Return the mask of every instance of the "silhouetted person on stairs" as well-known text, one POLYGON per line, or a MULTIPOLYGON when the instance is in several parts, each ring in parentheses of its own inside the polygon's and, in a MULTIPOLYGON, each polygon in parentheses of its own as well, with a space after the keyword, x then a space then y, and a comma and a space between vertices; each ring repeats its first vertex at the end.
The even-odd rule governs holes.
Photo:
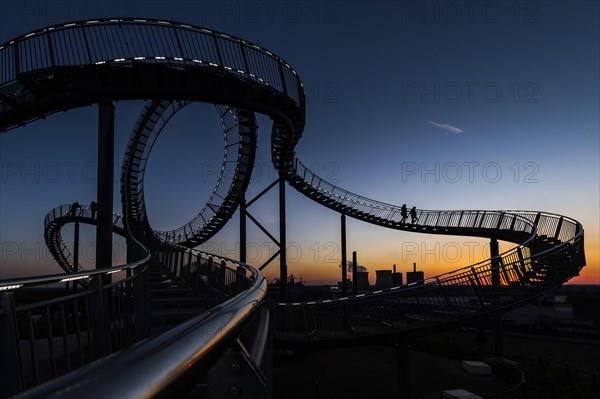
POLYGON ((70 212, 72 216, 76 216, 77 209, 80 208, 80 204, 77 202, 73 202, 70 208, 70 212))
POLYGON ((406 204, 403 204, 401 208, 401 214, 402 218, 401 223, 403 224, 405 223, 408 216, 406 204))
POLYGON ((97 203, 94 201, 93 200, 90 204, 91 218, 94 219, 97 211, 97 203))
POLYGON ((412 224, 414 224, 418 219, 416 211, 416 207, 413 206, 410 211, 411 221, 412 224))

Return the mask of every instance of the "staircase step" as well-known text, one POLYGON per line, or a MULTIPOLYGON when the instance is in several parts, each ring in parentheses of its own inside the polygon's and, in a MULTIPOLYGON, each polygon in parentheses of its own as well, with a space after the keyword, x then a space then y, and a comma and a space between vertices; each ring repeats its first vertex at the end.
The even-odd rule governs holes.
POLYGON ((204 299, 199 297, 182 296, 178 297, 155 297, 150 299, 150 302, 154 304, 185 304, 197 302, 204 302, 204 299))
POLYGON ((151 289, 152 288, 187 288, 188 286, 187 284, 183 282, 173 281, 166 281, 164 282, 150 282, 151 289))
POLYGON ((182 288, 161 288, 159 289, 154 289, 150 291, 151 297, 152 298, 168 296, 169 297, 176 296, 180 296, 178 295, 184 296, 195 297, 196 293, 195 291, 189 288, 186 289, 182 288))
POLYGON ((170 309, 172 308, 164 309, 159 309, 151 310, 150 315, 155 318, 183 318, 197 316, 208 311, 208 308, 202 307, 195 308, 178 308, 170 309))

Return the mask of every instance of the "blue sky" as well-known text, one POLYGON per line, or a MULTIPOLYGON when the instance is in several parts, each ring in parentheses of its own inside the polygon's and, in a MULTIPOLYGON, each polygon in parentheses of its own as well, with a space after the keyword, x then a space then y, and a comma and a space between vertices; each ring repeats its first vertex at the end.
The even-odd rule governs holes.
MULTIPOLYGON (((115 16, 138 16, 169 19, 216 29, 253 41, 280 55, 295 68, 304 82, 307 98, 307 126, 297 149, 299 158, 338 185, 367 197, 396 204, 405 203, 427 209, 512 209, 541 210, 569 215, 585 224, 588 265, 579 281, 599 283, 599 90, 599 7, 597 2, 409 2, 141 2, 32 2, 4 1, 0 7, 0 39, 1 43, 34 29, 71 20, 115 16)), ((0 240, 2 244, 0 279, 28 273, 50 273, 59 271, 43 254, 43 221, 46 212, 56 205, 78 200, 88 204, 95 196, 96 108, 88 107, 59 114, 0 136, 1 185, 0 190, 0 240)), ((158 228, 176 228, 201 209, 216 180, 214 169, 222 157, 222 138, 212 106, 200 104, 180 113, 157 143, 148 168, 146 192, 151 222, 158 228)), ((292 241, 290 271, 314 282, 336 280, 339 260, 339 215, 316 204, 288 188, 288 240, 292 241)), ((348 221, 349 250, 359 250, 360 262, 373 270, 397 264, 407 270, 413 261, 404 256, 408 242, 427 248, 454 243, 465 250, 465 242, 485 242, 457 237, 443 238, 387 230, 356 221, 348 221)), ((270 120, 259 115, 259 144, 256 170, 249 193, 257 193, 272 180, 269 147, 270 120)), ((117 103, 115 150, 116 172, 143 100, 117 103)), ((236 257, 237 218, 203 247, 236 257)), ((277 232, 276 199, 274 192, 249 210, 277 232)), ((268 239, 251 227, 252 260, 259 264, 268 257, 268 239)), ((427 276, 466 264, 420 257, 418 261, 427 276)), ((92 228, 83 228, 86 239, 93 242, 92 228)), ((268 274, 276 276, 277 267, 269 267, 268 274)))

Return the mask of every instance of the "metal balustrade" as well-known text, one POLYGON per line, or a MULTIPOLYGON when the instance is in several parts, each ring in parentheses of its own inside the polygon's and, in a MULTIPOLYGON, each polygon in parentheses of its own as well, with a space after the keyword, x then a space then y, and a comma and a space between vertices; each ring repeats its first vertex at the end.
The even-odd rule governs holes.
MULTIPOLYGON (((130 67, 139 64, 165 64, 175 68, 193 69, 197 68, 223 70, 240 79, 255 82, 283 93, 303 107, 304 99, 302 84, 296 72, 283 60, 268 50, 239 38, 212 30, 169 21, 146 19, 128 19, 121 18, 80 21, 49 27, 28 33, 0 46, 1 71, 0 76, 0 113, 35 100, 36 96, 18 81, 35 72, 37 82, 41 84, 59 74, 61 69, 76 66, 107 66, 130 67), (42 74, 47 71, 46 80, 42 74)), ((19 124, 7 126, 13 129, 19 124)))
MULTIPOLYGON (((225 143, 223 162, 215 188, 204 206, 196 216, 179 228, 167 231, 152 230, 154 235, 165 241, 193 246, 198 245, 213 236, 232 215, 248 185, 256 151, 256 121, 253 113, 219 105, 215 105, 223 130, 225 143)), ((123 201, 130 209, 130 224, 140 224, 142 229, 151 230, 147 217, 144 194, 144 180, 146 165, 153 147, 163 129, 175 114, 192 102, 186 101, 163 101, 149 101, 137 121, 129 141, 123 163, 121 180, 123 197, 123 201)))
MULTIPOLYGON (((270 332, 270 323, 263 304, 266 294, 267 282, 259 271, 247 265, 230 259, 171 245, 167 245, 156 252, 157 261, 167 269, 211 299, 211 311, 203 313, 164 333, 149 340, 142 345, 138 345, 74 371, 25 393, 19 397, 43 397, 57 393, 62 397, 77 397, 90 392, 105 397, 133 397, 146 396, 150 391, 154 395, 177 392, 181 394, 192 388, 222 354, 232 345, 241 345, 246 361, 253 365, 256 375, 264 379, 266 374, 268 361, 264 356, 270 332), (202 287, 220 287, 214 294, 202 287), (106 378, 112 382, 106 385, 106 378), (252 319, 255 314, 260 317, 252 319)), ((118 344, 127 342, 127 333, 131 331, 127 323, 120 323, 118 309, 122 309, 123 304, 113 303, 112 308, 118 310, 111 314, 112 324, 111 339, 118 344)), ((84 349, 87 349, 87 330, 83 335, 84 349)), ((79 298, 89 294, 82 292, 75 295, 79 298)))
MULTIPOLYGON (((44 236, 46 244, 51 254, 61 268, 67 272, 71 272, 85 269, 79 265, 75 268, 72 254, 60 233, 60 229, 67 223, 78 223, 95 224, 96 220, 89 207, 81 205, 72 213, 72 204, 65 204, 56 207, 48 212, 44 220, 44 236)), ((117 214, 113 214, 113 230, 117 233, 123 235, 125 234, 122 215, 117 214)))
MULTIPOLYGON (((577 222, 557 215, 536 213, 520 212, 520 216, 527 220, 537 220, 546 228, 554 228, 553 235, 559 236, 568 232, 577 232, 570 239, 533 254, 527 245, 520 245, 505 252, 497 258, 487 260, 411 284, 332 300, 286 303, 280 303, 275 307, 277 330, 282 341, 292 344, 305 341, 313 343, 343 340, 369 339, 373 336, 392 335, 402 331, 411 333, 444 325, 457 323, 466 319, 505 311, 560 285, 576 274, 585 263, 583 256, 583 230, 577 222), (560 218, 564 219, 558 232, 556 221, 560 218), (542 265, 549 265, 542 271, 542 265)), ((486 226, 486 219, 498 223, 501 219, 489 216, 476 218, 486 226)), ((529 228, 535 231, 535 225, 530 221, 529 228)), ((511 213, 505 210, 504 217, 511 213)))
MULTIPOLYGON (((11 360, 19 382, 18 389, 31 387, 80 367, 107 354, 125 348, 147 336, 149 319, 147 297, 148 291, 148 268, 149 256, 142 261, 109 269, 24 279, 7 280, 1 281, 0 290, 4 290, 0 315, 0 322, 6 335, 2 341, 6 346, 15 341, 18 349, 11 360), (40 302, 14 305, 13 290, 27 287, 70 281, 92 277, 91 288, 40 302), (125 278, 98 288, 98 279, 122 271, 128 272, 125 278), (145 266, 141 272, 129 272, 139 266, 145 266)), ((262 274, 247 265, 222 257, 180 247, 168 246, 154 253, 158 262, 180 279, 187 282, 203 297, 209 309, 229 301, 239 302, 243 297, 248 303, 243 310, 238 310, 244 320, 230 320, 224 327, 238 331, 263 300, 266 292, 266 282, 262 274), (241 270, 250 271, 249 278, 241 270)), ((220 353, 230 344, 233 336, 213 344, 220 353)), ((202 329, 206 315, 200 314, 197 318, 198 328, 202 329)))
MULTIPOLYGON (((2 305, 0 309, 0 325, 3 360, 0 364, 2 368, 2 395, 14 393, 67 372, 120 349, 142 338, 146 332, 144 294, 147 289, 146 273, 150 255, 143 245, 133 239, 132 245, 139 245, 145 254, 140 260, 110 268, 83 271, 61 274, 4 280, 0 281, 0 293, 2 297, 2 305), (63 294, 51 299, 30 303, 18 303, 15 298, 27 297, 36 291, 24 291, 25 288, 45 287, 63 294), (80 281, 91 281, 87 288, 69 295, 60 284, 80 281), (126 275, 117 281, 107 284, 101 283, 109 276, 116 276, 119 271, 126 275)), ((65 205, 54 209, 45 217, 48 223, 65 216, 65 205)), ((82 208, 74 215, 69 213, 67 217, 81 217, 88 211, 82 208)))

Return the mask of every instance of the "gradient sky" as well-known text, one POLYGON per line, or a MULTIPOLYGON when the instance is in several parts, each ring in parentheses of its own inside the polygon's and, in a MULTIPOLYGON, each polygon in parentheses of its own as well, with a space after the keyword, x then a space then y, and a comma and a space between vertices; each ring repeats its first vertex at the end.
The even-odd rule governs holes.
MULTIPOLYGON (((600 155, 599 6, 597 2, 325 2, 65 1, 6 1, 0 3, 0 43, 34 29, 72 20, 118 16, 131 16, 168 19, 215 29, 253 41, 278 54, 294 67, 304 82, 307 98, 307 126, 297 149, 298 157, 323 177, 344 188, 369 198, 426 209, 507 209, 540 210, 567 215, 584 223, 588 266, 571 282, 599 284, 600 155)), ((95 196, 95 172, 97 108, 85 106, 0 135, 0 239, 1 245, 0 278, 60 272, 46 252, 43 237, 43 219, 47 211, 59 204, 74 202, 89 203, 95 196)), ((213 106, 198 103, 181 112, 158 140, 146 173, 146 193, 150 220, 155 228, 175 228, 194 216, 211 193, 222 157, 222 136, 213 106)), ((358 250, 360 264, 367 266, 374 283, 374 271, 395 265, 407 272, 415 261, 427 277, 486 258, 486 239, 422 235, 390 230, 348 219, 348 251, 358 250)), ((339 280, 339 216, 288 187, 288 271, 313 283, 339 280)), ((270 162, 270 119, 259 115, 259 147, 249 198, 274 180, 270 162)), ((128 138, 144 101, 123 101, 116 104, 115 171, 119 171, 128 138)), ((236 258, 237 254, 237 213, 226 227, 201 248, 236 258)), ((264 234, 249 224, 248 260, 259 266, 273 250, 264 234)), ((278 223, 275 191, 248 209, 276 234, 278 223)), ((82 227, 85 266, 93 265, 93 228, 82 227)), ((115 262, 124 259, 123 239, 115 238, 115 262)), ((277 261, 265 270, 271 278, 278 274, 277 261)), ((115 179, 115 205, 119 204, 118 178, 115 179)))

